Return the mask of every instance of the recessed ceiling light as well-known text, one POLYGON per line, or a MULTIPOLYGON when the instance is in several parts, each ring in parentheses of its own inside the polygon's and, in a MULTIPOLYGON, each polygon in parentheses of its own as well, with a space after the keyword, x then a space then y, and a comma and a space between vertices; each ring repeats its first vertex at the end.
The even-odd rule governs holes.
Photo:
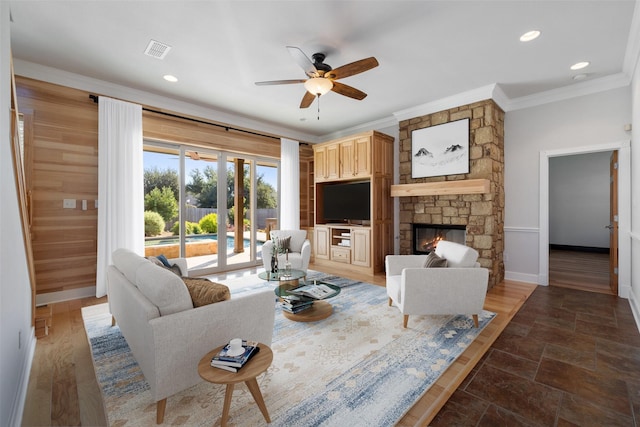
POLYGON ((528 42, 533 40, 537 38, 541 35, 541 32, 537 30, 533 30, 525 33, 521 36, 520 37, 520 41, 524 42, 528 42))
POLYGON ((569 68, 572 70, 579 70, 584 68, 590 65, 590 62, 586 61, 582 62, 579 62, 574 64, 569 68))
POLYGON ((177 82, 178 80, 175 76, 171 75, 164 75, 163 77, 166 81, 171 82, 177 82))

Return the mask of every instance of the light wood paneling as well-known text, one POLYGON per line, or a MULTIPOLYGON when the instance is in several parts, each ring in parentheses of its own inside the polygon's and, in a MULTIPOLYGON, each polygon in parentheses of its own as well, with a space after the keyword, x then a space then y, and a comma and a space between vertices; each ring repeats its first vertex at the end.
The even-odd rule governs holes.
POLYGON ((97 197, 97 136, 98 122, 97 105, 93 103, 85 92, 18 77, 17 86, 20 107, 32 111, 32 135, 28 138, 30 158, 26 166, 32 198, 32 238, 36 278, 36 290, 38 294, 90 286, 95 283, 96 263, 97 212, 93 202, 97 197), (63 199, 76 199, 76 209, 63 209, 63 199), (88 210, 81 210, 81 200, 87 200, 88 210))
POLYGON ((145 138, 158 141, 164 141, 218 149, 231 152, 256 155, 280 159, 280 139, 257 135, 257 134, 235 131, 230 128, 219 127, 204 123, 201 123, 159 114, 147 111, 143 111, 143 131, 145 138))

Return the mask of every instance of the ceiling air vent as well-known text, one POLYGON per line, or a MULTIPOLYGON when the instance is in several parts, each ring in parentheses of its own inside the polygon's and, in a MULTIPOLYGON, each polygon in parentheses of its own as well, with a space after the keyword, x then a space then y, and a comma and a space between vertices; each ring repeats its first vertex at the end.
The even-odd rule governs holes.
POLYGON ((149 56, 159 59, 163 59, 167 54, 172 47, 168 45, 154 40, 151 40, 145 50, 144 53, 149 56))

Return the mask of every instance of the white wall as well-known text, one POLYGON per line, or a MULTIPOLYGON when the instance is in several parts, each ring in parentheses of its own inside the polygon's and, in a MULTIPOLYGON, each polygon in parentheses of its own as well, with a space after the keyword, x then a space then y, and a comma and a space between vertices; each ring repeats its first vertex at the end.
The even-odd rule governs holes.
POLYGON ((18 207, 11 152, 10 127, 10 35, 9 6, 8 2, 0 1, 0 183, 0 199, 2 203, 0 207, 0 388, 0 426, 16 426, 20 425, 31 363, 35 346, 34 330, 31 326, 31 300, 27 266, 18 207))
POLYGON ((635 315, 636 323, 640 325, 640 151, 638 144, 640 141, 640 67, 636 62, 632 85, 632 143, 631 158, 632 172, 631 176, 632 184, 632 199, 631 204, 632 208, 631 246, 632 257, 631 264, 636 268, 632 268, 631 277, 631 288, 629 296, 630 302, 635 315))
POLYGON ((609 248, 609 231, 605 226, 609 224, 610 208, 610 158, 613 152, 608 151, 555 157, 549 159, 549 244, 599 248, 609 248))
POLYGON ((629 140, 630 134, 623 129, 631 120, 631 95, 628 86, 607 91, 534 107, 507 112, 505 118, 505 273, 507 279, 527 281, 534 283, 543 283, 548 271, 539 271, 540 193, 540 157, 542 152, 562 150, 581 150, 629 140))

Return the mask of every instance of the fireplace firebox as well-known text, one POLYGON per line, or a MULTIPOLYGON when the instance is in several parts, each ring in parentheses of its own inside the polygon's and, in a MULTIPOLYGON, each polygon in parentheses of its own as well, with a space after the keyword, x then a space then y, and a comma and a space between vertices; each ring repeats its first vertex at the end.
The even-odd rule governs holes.
POLYGON ((466 226, 462 225, 454 225, 448 224, 444 225, 436 224, 428 224, 412 223, 413 233, 413 254, 427 254, 434 250, 440 240, 446 240, 462 244, 466 244, 466 226))

